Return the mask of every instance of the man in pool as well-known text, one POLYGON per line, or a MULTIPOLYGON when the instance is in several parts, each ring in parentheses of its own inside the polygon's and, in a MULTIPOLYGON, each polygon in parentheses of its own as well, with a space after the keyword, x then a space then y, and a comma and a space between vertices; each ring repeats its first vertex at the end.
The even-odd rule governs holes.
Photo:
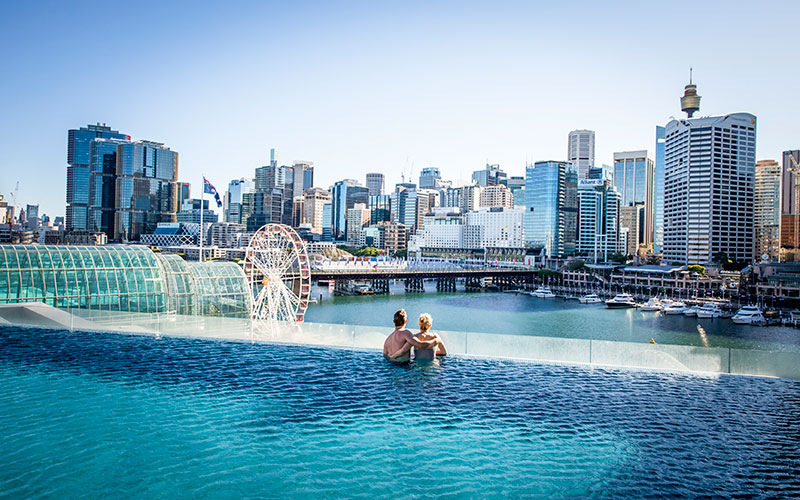
POLYGON ((393 353, 400 351, 406 344, 421 349, 432 349, 437 347, 440 341, 437 337, 431 340, 422 340, 416 337, 410 330, 406 329, 407 319, 407 315, 405 309, 400 309, 394 315, 393 321, 396 329, 388 336, 384 344, 383 353, 386 358, 394 362, 408 362, 410 359, 410 349, 407 349, 402 355, 395 358, 391 357, 393 353))

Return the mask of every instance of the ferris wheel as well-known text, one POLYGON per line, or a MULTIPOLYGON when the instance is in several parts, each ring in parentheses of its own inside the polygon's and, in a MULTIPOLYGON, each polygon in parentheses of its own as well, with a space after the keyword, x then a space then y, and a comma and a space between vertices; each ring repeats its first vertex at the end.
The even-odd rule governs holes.
POLYGON ((252 237, 246 251, 244 269, 249 281, 253 294, 252 320, 272 320, 302 324, 309 300, 311 282, 309 261, 303 240, 299 236, 290 226, 279 224, 265 224, 252 237))

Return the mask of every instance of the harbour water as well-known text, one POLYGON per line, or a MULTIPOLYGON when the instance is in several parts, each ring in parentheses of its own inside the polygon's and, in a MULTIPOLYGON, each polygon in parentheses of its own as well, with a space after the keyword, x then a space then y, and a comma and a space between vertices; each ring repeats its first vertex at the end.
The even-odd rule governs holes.
POLYGON ((322 300, 309 307, 306 317, 309 322, 385 326, 388 333, 392 328, 392 315, 398 308, 405 308, 409 315, 411 328, 415 327, 416 318, 423 312, 430 313, 434 319, 433 330, 578 338, 646 343, 653 339, 656 343, 712 347, 718 347, 800 352, 800 330, 781 326, 760 327, 735 324, 728 319, 702 319, 629 309, 615 310, 608 309, 602 304, 584 305, 575 300, 542 299, 523 294, 488 292, 461 292, 447 293, 435 292, 435 283, 426 283, 426 293, 404 293, 402 285, 392 285, 392 295, 350 296, 332 296, 326 287, 315 287, 311 295, 322 300))
POLYGON ((315 347, 24 328, 0 326, 0 498, 424 498, 438 496, 449 498, 797 498, 800 494, 797 451, 800 440, 800 382, 782 379, 647 372, 455 357, 427 367, 390 365, 374 352, 315 347))

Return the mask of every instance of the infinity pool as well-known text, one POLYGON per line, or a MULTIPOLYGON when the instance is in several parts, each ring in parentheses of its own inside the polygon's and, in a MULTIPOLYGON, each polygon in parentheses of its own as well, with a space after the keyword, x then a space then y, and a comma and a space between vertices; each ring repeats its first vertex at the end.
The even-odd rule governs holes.
POLYGON ((303 498, 338 497, 385 498, 566 497, 643 498, 715 496, 800 497, 800 381, 730 376, 708 377, 627 370, 613 370, 454 357, 434 366, 393 366, 384 361, 378 353, 338 349, 2 327, 0 331, 0 498, 303 498))

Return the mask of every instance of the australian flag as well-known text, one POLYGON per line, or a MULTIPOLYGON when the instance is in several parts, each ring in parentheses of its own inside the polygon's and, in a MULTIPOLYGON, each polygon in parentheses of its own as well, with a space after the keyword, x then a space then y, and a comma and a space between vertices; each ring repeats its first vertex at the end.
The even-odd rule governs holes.
POLYGON ((222 203, 219 195, 217 191, 213 185, 203 176, 204 186, 204 193, 213 194, 218 206, 218 207, 222 207, 222 203))

